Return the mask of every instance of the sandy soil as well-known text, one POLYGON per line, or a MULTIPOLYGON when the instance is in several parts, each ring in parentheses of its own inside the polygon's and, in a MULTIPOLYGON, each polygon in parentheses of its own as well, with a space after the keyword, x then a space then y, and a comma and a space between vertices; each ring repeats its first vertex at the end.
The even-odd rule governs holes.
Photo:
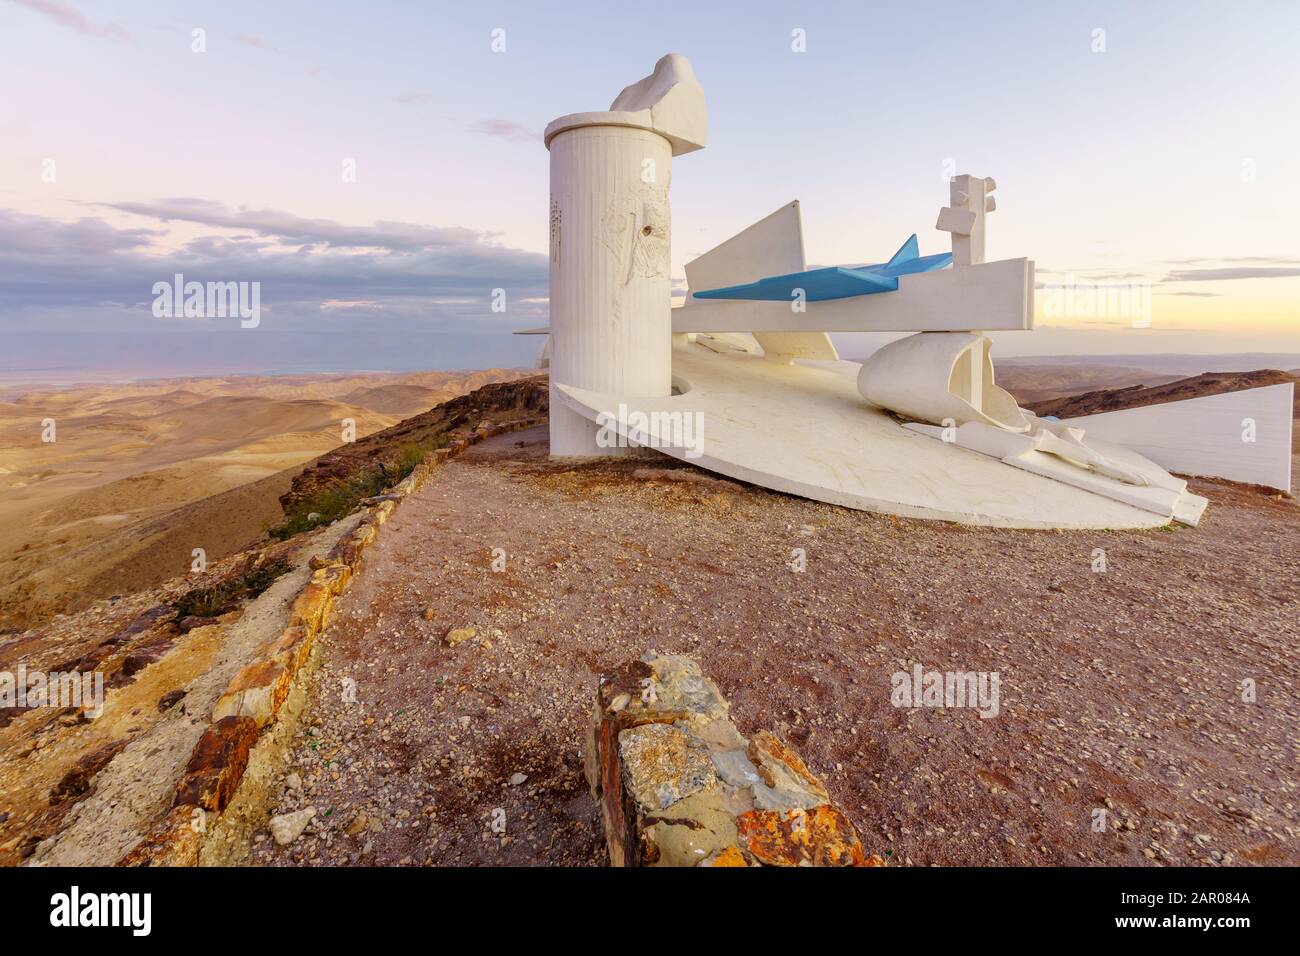
POLYGON ((742 733, 767 728, 792 741, 859 828, 867 850, 906 864, 1300 864, 1296 761, 1300 737, 1300 511, 1294 501, 1201 480, 1191 486, 1212 501, 1200 528, 1119 533, 1006 531, 874 516, 740 486, 664 460, 566 464, 547 461, 543 429, 490 439, 436 474, 388 523, 359 577, 337 605, 276 809, 318 808, 307 834, 283 848, 260 833, 251 859, 260 864, 601 864, 606 858, 595 805, 585 790, 578 749, 599 672, 650 650, 694 655, 727 695, 742 733), (891 706, 891 675, 919 663, 927 669, 997 672, 1000 679, 1000 713, 984 720, 972 709, 910 709, 891 706), (449 648, 443 635, 465 625, 478 637, 449 648), (496 807, 508 813, 504 838, 489 831, 496 807), (806 551, 807 571, 791 570, 793 549, 806 551), (492 570, 494 547, 508 554, 504 570, 492 570), (1255 682, 1256 700, 1242 700, 1245 680, 1255 682), (1094 571, 1098 548, 1105 550, 1107 570, 1094 571))
POLYGON ((32 627, 55 613, 81 610, 94 599, 153 585, 189 570, 193 548, 203 547, 210 562, 246 546, 282 518, 277 501, 299 465, 341 444, 343 419, 352 419, 360 438, 487 382, 512 377, 514 373, 486 369, 478 372, 183 379, 10 394, 0 405, 0 629, 32 627), (42 442, 44 420, 54 420, 56 442, 42 442))

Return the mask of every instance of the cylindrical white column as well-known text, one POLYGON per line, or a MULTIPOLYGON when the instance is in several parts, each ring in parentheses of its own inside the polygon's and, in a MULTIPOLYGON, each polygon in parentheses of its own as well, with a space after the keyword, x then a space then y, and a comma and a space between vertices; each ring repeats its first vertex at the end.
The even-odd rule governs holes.
POLYGON ((598 447, 596 425, 557 402, 555 385, 564 384, 631 397, 671 394, 670 186, 672 151, 669 141, 655 131, 629 126, 591 125, 562 130, 550 140, 550 315, 551 357, 550 450, 552 455, 583 456, 627 454, 628 449, 598 447))

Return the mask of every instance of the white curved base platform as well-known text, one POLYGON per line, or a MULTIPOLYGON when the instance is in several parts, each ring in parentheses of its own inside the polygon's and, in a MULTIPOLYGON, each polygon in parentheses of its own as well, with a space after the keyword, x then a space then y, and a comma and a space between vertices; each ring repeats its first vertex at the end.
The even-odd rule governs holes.
MULTIPOLYGON (((634 412, 702 413, 703 453, 670 445, 671 431, 651 421, 649 445, 716 473, 778 491, 865 511, 986 526, 1033 529, 1139 529, 1165 525, 1169 519, 1008 465, 993 458, 912 432, 861 398, 856 383, 858 363, 779 364, 739 351, 718 353, 696 343, 674 341, 673 380, 688 389, 683 394, 659 398, 639 398, 596 392, 556 383, 551 392, 570 409, 594 422, 602 415, 616 414, 621 403, 634 412)), ((646 438, 619 427, 629 440, 646 438)))

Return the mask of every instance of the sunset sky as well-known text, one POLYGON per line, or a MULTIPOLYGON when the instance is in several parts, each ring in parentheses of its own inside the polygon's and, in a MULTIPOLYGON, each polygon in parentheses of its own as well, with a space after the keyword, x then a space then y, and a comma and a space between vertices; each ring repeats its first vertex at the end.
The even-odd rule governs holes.
POLYGON ((674 276, 691 259, 791 199, 801 199, 809 261, 824 265, 884 260, 913 231, 924 254, 948 249, 948 236, 932 228, 952 170, 996 177, 998 209, 990 218, 989 259, 1030 255, 1044 284, 1065 278, 1152 285, 1152 328, 1133 329, 1128 321, 1040 318, 1038 331, 1001 337, 998 353, 1300 352, 1300 60, 1300 3, 680 3, 116 2, 112 0, 0 0, 0 372, 101 366, 113 372, 186 373, 224 364, 259 369, 459 367, 526 363, 537 343, 504 333, 545 322, 548 161, 539 133, 558 114, 601 108, 669 51, 690 56, 710 107, 709 147, 675 161, 673 179, 674 276), (151 286, 177 272, 198 280, 261 281, 265 316, 256 332, 222 319, 154 319, 151 286), (490 290, 500 285, 510 296, 506 315, 490 313, 490 290), (806 53, 790 49, 794 29, 806 31, 806 53), (495 28, 505 29, 505 52, 490 49, 495 28), (356 182, 343 181, 344 161, 355 161, 356 182), (202 29, 207 52, 194 52, 194 30, 202 29))

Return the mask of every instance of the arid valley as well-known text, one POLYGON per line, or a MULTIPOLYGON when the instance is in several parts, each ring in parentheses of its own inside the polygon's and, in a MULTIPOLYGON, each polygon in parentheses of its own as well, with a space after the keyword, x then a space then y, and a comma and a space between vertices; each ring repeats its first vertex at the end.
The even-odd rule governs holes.
POLYGON ((342 443, 349 422, 359 438, 484 384, 520 374, 494 368, 477 372, 163 379, 121 384, 95 384, 54 389, 37 386, 0 388, 0 630, 26 627, 55 613, 77 611, 96 598, 138 590, 189 570, 197 547, 213 562, 255 541, 282 518, 278 499, 303 463, 342 443))

